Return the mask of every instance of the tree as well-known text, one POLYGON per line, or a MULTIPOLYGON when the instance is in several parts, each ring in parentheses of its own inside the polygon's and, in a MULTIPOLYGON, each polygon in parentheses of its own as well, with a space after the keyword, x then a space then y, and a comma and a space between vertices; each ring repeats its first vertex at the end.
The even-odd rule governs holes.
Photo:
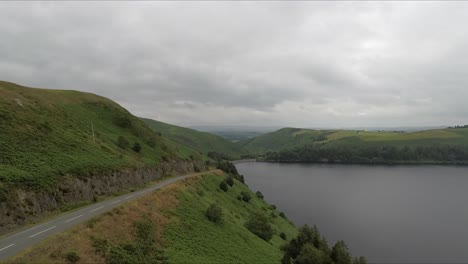
POLYGON ((274 231, 272 227, 269 222, 268 218, 264 215, 258 212, 254 212, 251 216, 247 223, 245 224, 247 229, 260 238, 266 241, 270 240, 272 237, 274 233, 274 231))
POLYGON ((132 148, 132 150, 138 153, 140 153, 141 149, 142 149, 141 145, 137 142, 135 142, 132 148))
POLYGON ((229 191, 228 190, 228 186, 225 181, 222 181, 219 185, 220 189, 221 189, 225 192, 229 191))
POLYGON ((357 257, 354 259, 353 264, 367 264, 367 261, 365 257, 362 256, 358 258, 357 257))
POLYGON ((222 218, 223 214, 222 212, 222 208, 215 204, 211 204, 208 208, 205 214, 209 221, 213 222, 214 223, 218 223, 222 222, 222 218))
POLYGON ((226 183, 230 186, 232 187, 234 183, 234 180, 232 176, 228 176, 226 179, 226 183))
POLYGON ((332 260, 337 264, 350 264, 352 263, 352 259, 347 247, 343 240, 339 240, 341 241, 337 241, 333 248, 332 247, 331 256, 332 260))
POLYGON ((257 191, 256 194, 257 197, 261 199, 265 198, 264 197, 263 194, 259 191, 257 191))
POLYGON ((117 141, 116 145, 122 149, 126 149, 130 146, 130 142, 125 138, 123 136, 119 136, 117 140, 117 141))
POLYGON ((298 264, 321 264, 325 263, 326 259, 326 258, 323 252, 316 248, 311 244, 307 242, 302 248, 300 252, 300 253, 296 259, 295 263, 298 264))
POLYGON ((242 192, 241 193, 241 197, 244 202, 249 202, 251 199, 251 197, 249 193, 244 191, 242 192))

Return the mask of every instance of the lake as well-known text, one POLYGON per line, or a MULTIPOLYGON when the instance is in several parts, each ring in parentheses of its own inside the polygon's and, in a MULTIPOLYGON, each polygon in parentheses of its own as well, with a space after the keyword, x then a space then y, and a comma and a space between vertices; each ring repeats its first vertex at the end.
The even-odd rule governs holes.
POLYGON ((268 202, 274 204, 281 210, 298 226, 305 224, 316 225, 331 244, 340 239, 345 241, 354 256, 364 255, 370 263, 468 263, 468 167, 446 166, 376 166, 354 165, 259 163, 250 162, 235 165, 240 173, 244 175, 247 184, 255 191, 260 190, 268 202))

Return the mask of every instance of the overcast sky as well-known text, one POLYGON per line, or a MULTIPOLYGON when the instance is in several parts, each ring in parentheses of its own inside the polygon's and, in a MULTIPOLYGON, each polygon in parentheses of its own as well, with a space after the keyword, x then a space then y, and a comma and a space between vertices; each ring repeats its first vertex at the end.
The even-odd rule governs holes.
POLYGON ((87 91, 111 98, 137 115, 180 125, 232 125, 317 127, 402 126, 468 124, 468 2, 173 2, 67 2, 0 2, 0 79, 29 86, 87 91))

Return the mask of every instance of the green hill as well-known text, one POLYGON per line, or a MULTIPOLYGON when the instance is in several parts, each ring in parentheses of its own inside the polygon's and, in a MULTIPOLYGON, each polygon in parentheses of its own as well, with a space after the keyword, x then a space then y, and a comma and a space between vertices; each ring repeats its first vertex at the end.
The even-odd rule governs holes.
POLYGON ((0 180, 3 186, 9 184, 41 188, 53 185, 59 177, 69 174, 84 176, 112 170, 133 167, 151 167, 158 166, 163 159, 183 159, 197 154, 187 149, 177 149, 176 146, 153 131, 140 120, 132 115, 126 110, 111 100, 92 94, 74 91, 53 90, 29 88, 6 82, 0 81, 0 131, 0 180), (141 144, 141 151, 137 152, 132 149, 135 143, 141 144), (118 147, 119 136, 126 140, 118 147))
POLYGON ((336 146, 341 145, 378 145, 401 146, 412 146, 432 144, 464 145, 468 145, 468 128, 445 129, 431 130, 415 132, 400 132, 378 131, 346 130, 318 130, 295 128, 284 128, 277 131, 265 134, 243 142, 238 143, 247 151, 258 154, 270 151, 278 151, 292 149, 312 144, 318 144, 320 145, 327 144, 336 146))
POLYGON ((201 132, 196 130, 173 125, 167 124, 162 122, 144 118, 141 118, 146 124, 155 130, 161 132, 162 135, 180 144, 191 148, 206 155, 210 152, 215 152, 222 153, 232 158, 237 158, 244 153, 239 146, 219 136, 205 132, 201 132))
POLYGON ((219 171, 201 176, 189 178, 171 185, 124 205, 55 236, 6 262, 7 263, 68 263, 74 260, 80 263, 235 263, 280 263, 285 254, 281 249, 286 244, 287 259, 294 258, 302 260, 293 263, 319 263, 364 264, 365 260, 352 262, 345 245, 340 241, 331 249, 325 239, 321 237, 316 228, 305 227, 298 230, 284 215, 255 194, 245 185, 235 180, 225 193, 218 185, 227 177, 219 171), (218 209, 217 222, 207 216, 207 210, 215 204, 218 209), (267 232, 271 235, 262 239, 257 234, 267 232), (247 201, 237 197, 247 195, 252 198, 247 201))
POLYGON ((264 154, 264 159, 271 161, 298 162, 328 162, 351 163, 419 163, 442 164, 468 164, 468 128, 462 127, 412 132, 401 132, 349 130, 317 130, 293 128, 285 128, 272 133, 266 134, 242 143, 242 147, 251 153, 264 154))

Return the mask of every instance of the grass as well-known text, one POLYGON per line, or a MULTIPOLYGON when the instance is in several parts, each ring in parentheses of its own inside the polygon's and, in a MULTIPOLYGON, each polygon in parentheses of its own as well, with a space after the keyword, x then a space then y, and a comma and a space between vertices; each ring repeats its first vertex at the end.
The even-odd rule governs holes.
POLYGON ((80 224, 67 231, 54 236, 4 263, 63 263, 71 251, 79 257, 78 263, 101 263, 109 261, 109 254, 102 254, 102 247, 96 246, 96 241, 108 248, 115 248, 120 255, 127 257, 129 252, 121 251, 131 248, 142 250, 142 239, 150 242, 152 248, 162 251, 157 256, 167 258, 170 263, 240 263, 278 263, 283 255, 278 247, 287 242, 278 237, 282 231, 290 238, 297 235, 297 230, 290 222, 279 216, 279 212, 274 209, 252 193, 246 186, 236 181, 227 192, 220 191, 218 187, 220 181, 225 177, 221 171, 200 176, 192 177, 175 183, 119 207, 94 219, 89 223, 80 224), (244 224, 252 212, 262 212, 268 216, 275 231, 274 237, 268 242, 261 240, 245 228, 244 224), (217 203, 223 210, 223 224, 212 223, 205 216, 206 210, 211 203, 217 203), (153 230, 151 237, 146 236, 142 238, 136 227, 143 224, 153 230), (237 197, 242 191, 250 193, 252 198, 248 203, 238 200, 237 197))
POLYGON ((468 128, 446 129, 442 129, 403 133, 401 132, 379 131, 345 130, 318 130, 294 128, 284 128, 277 131, 259 136, 250 140, 238 143, 243 148, 250 153, 261 154, 270 151, 278 151, 292 149, 312 144, 329 144, 333 146, 348 145, 357 145, 406 146, 422 146, 439 144, 454 145, 468 145, 468 128))
POLYGON ((208 133, 169 124, 149 119, 141 118, 147 125, 157 131, 161 132, 162 135, 167 137, 173 141, 206 155, 210 152, 214 152, 223 153, 233 158, 238 158, 243 152, 239 146, 219 136, 208 133))
POLYGON ((279 213, 249 190, 246 186, 237 181, 227 192, 220 190, 218 186, 222 179, 213 175, 209 175, 178 195, 179 203, 174 213, 180 221, 173 222, 165 228, 164 236, 167 241, 166 253, 171 263, 186 263, 188 259, 192 263, 279 263, 282 256, 279 247, 286 242, 278 236, 283 232, 289 237, 295 236, 298 232, 291 223, 283 218, 279 217, 279 213), (264 241, 249 231, 244 226, 253 212, 260 212, 268 216, 275 230, 275 234, 269 242, 264 241), (223 223, 219 225, 208 221, 205 215, 205 211, 213 202, 223 209, 223 223), (243 192, 248 192, 252 198, 248 203, 236 199, 243 192))
POLYGON ((0 81, 0 151, 0 195, 11 187, 19 187, 37 189, 53 188, 62 177, 67 175, 84 176, 94 175, 124 168, 156 167, 165 159, 180 159, 201 158, 201 155, 194 151, 174 143, 156 133, 140 120, 111 100, 92 94, 80 92, 29 88, 6 82, 0 81), (123 149, 115 145, 119 137, 125 137, 132 145, 137 142, 143 146, 141 152, 137 153, 129 148, 123 149))

